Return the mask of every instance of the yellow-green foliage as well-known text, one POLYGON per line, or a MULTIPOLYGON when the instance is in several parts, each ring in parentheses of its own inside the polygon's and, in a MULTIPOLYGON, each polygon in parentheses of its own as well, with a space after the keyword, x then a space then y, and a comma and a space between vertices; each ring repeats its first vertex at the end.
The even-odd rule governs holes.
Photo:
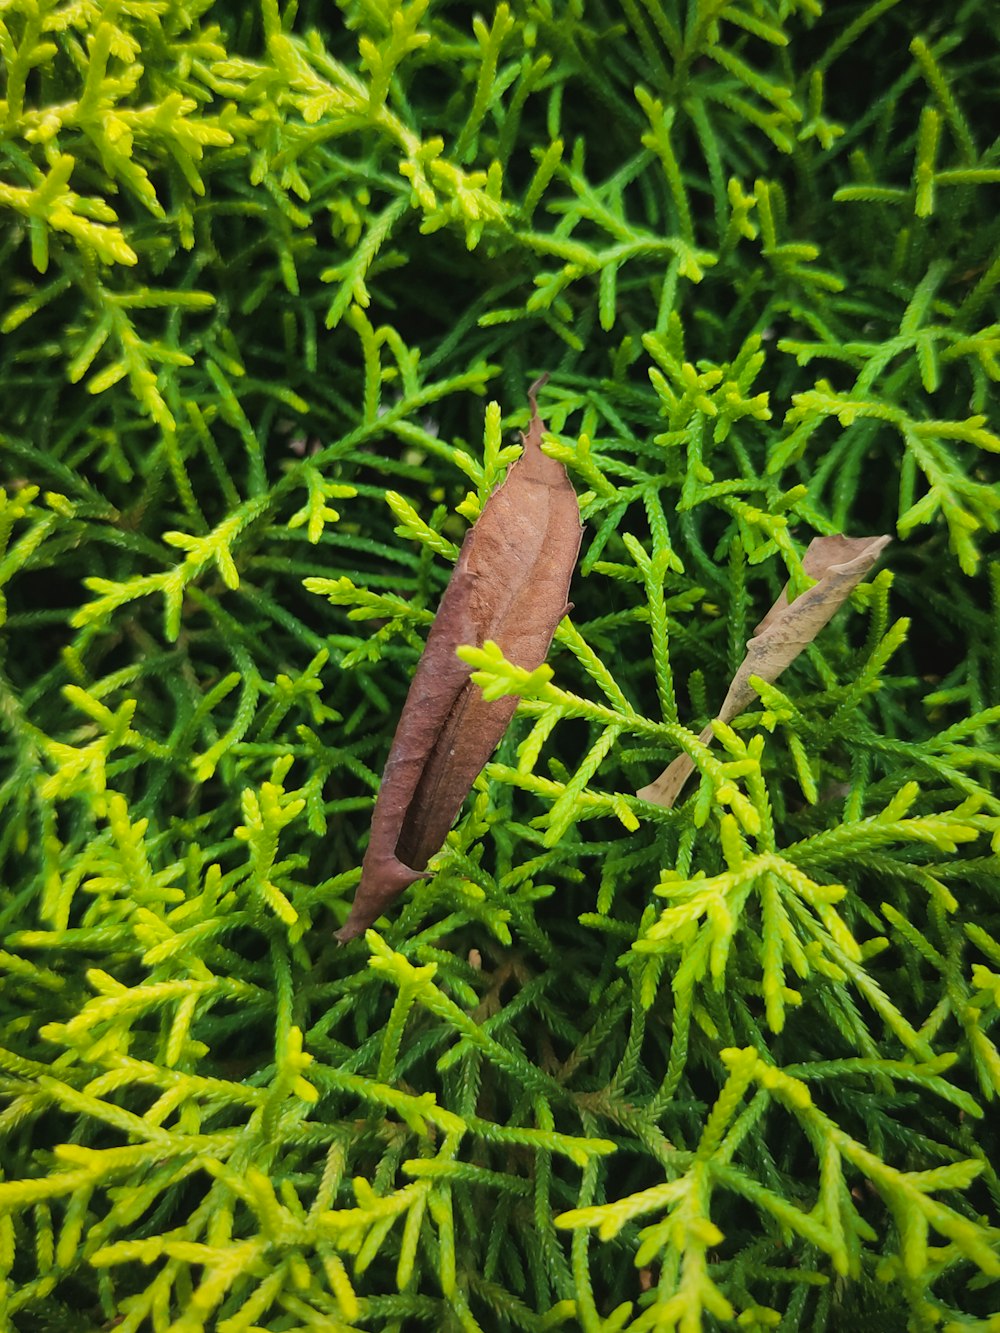
POLYGON ((21 1333, 82 1331, 493 1330, 997 1330, 1000 921, 998 437, 989 418, 1000 368, 996 14, 989 0, 948 7, 881 0, 513 0, 484 8, 435 0, 8 0, 0 6, 0 746, 0 1327, 21 1333), (531 379, 545 369, 546 448, 570 469, 587 526, 571 611, 543 668, 527 674, 489 643, 462 650, 487 695, 521 694, 520 712, 431 870, 364 941, 333 947, 359 876, 374 789, 426 630, 465 531, 511 461, 531 379), (754 708, 700 743, 755 626, 786 579, 799 591, 811 536, 894 534, 877 573, 754 708), (677 809, 662 810, 633 795, 681 750, 699 772, 677 809))

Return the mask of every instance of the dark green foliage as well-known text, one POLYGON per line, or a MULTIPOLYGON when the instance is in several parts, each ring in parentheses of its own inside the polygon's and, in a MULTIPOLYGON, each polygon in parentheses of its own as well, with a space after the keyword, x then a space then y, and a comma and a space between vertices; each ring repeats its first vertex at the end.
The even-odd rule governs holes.
POLYGON ((1000 371, 997 9, 986 0, 941 6, 784 0, 445 4, 442 0, 240 5, 207 0, 11 0, 0 9, 3 164, 0 168, 2 747, 0 778, 0 1322, 14 1330, 554 1329, 997 1329, 1000 799, 994 794, 1000 697, 999 439, 988 421, 1000 371), (433 869, 364 942, 333 945, 359 875, 373 792, 427 627, 465 529, 508 465, 531 378, 546 369, 547 448, 571 470, 586 525, 581 565, 547 668, 522 673, 487 644, 465 650, 484 690, 525 701, 433 869), (754 709, 699 745, 753 629, 815 534, 896 534, 881 568, 754 709), (682 748, 701 775, 670 812, 633 796, 682 748))

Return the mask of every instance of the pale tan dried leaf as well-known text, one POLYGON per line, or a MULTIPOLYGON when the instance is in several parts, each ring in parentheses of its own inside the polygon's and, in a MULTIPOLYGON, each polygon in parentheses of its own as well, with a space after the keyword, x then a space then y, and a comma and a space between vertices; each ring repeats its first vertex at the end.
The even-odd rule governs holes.
MULTIPOLYGON (((788 583, 747 643, 747 653, 734 678, 716 720, 729 722, 751 704, 756 696, 748 681, 752 675, 772 684, 809 643, 813 641, 872 567, 891 538, 887 536, 855 538, 838 535, 814 538, 803 559, 803 570, 817 582, 793 601, 788 601, 788 583)), ((695 766, 687 754, 680 754, 655 781, 636 792, 639 798, 668 808, 673 805, 695 766)), ((704 744, 711 743, 714 733, 709 725, 698 738, 704 744)))

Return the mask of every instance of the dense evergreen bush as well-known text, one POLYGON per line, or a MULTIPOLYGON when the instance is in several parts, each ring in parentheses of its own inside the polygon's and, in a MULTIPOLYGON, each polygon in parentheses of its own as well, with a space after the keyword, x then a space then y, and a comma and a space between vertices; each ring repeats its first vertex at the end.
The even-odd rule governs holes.
POLYGON ((8 0, 1 6, 0 403, 3 766, 0 772, 0 1322, 11 1330, 596 1329, 998 1330, 1000 801, 992 789, 1000 711, 999 439, 988 423, 998 368, 1000 11, 987 0, 944 6, 888 0, 517 0, 483 8, 445 1, 8 0), (477 680, 525 700, 432 869, 364 939, 338 950, 333 939, 357 884, 374 791, 414 665, 463 533, 515 454, 530 380, 546 369, 547 450, 567 464, 587 527, 572 598, 545 671, 525 675, 482 648, 477 680), (748 638, 817 533, 894 536, 877 570, 791 668, 707 747, 695 739, 719 705, 748 638), (672 810, 634 796, 682 749, 700 773, 672 810))

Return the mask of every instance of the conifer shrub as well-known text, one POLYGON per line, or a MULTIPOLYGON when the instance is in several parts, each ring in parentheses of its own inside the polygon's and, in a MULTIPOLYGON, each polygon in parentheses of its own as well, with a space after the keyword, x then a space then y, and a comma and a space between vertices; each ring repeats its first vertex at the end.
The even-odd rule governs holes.
POLYGON ((0 9, 2 84, 0 659, 0 1324, 15 1331, 482 1330, 997 1330, 998 1143, 1000 578, 995 420, 1000 262, 996 7, 809 0, 512 0, 483 8, 439 1, 8 0, 0 9), (545 370, 546 450, 568 467, 586 528, 572 598, 544 670, 527 675, 486 645, 470 655, 483 688, 522 695, 518 714, 424 880, 360 941, 335 945, 360 873, 374 794, 404 696, 463 534, 516 454, 531 380, 545 370), (776 683, 755 677, 754 704, 702 744, 754 628, 787 581, 801 594, 808 541, 830 534, 893 536, 877 569, 776 683), (681 751, 698 771, 672 809, 634 795, 681 751))

